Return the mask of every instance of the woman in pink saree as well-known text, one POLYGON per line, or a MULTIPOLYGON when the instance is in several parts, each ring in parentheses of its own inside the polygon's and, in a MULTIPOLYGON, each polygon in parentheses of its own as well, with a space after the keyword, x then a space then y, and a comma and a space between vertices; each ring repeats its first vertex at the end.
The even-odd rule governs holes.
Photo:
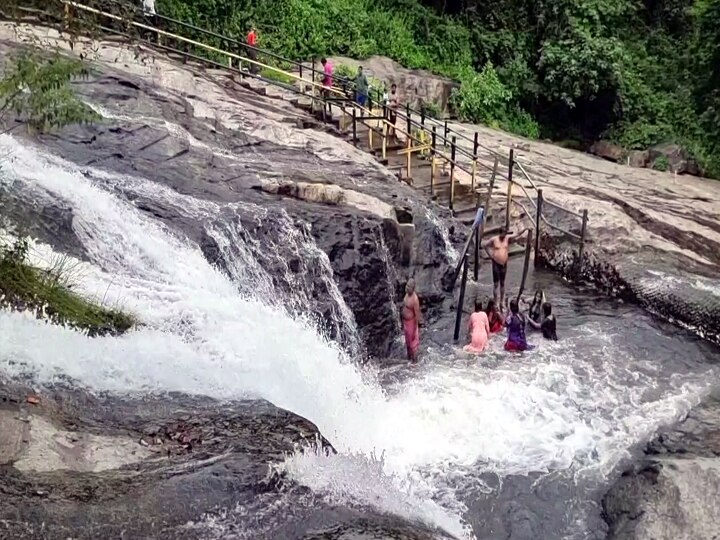
POLYGON ((490 334, 489 322, 487 315, 482 309, 482 304, 476 301, 475 308, 475 312, 470 316, 469 327, 470 343, 463 348, 467 352, 478 354, 484 352, 487 346, 490 334))
POLYGON ((420 308, 419 299, 415 291, 415 280, 410 278, 406 286, 406 294, 403 302, 402 313, 402 321, 407 350, 408 360, 412 363, 417 363, 417 352, 419 348, 420 341, 419 336, 420 308))

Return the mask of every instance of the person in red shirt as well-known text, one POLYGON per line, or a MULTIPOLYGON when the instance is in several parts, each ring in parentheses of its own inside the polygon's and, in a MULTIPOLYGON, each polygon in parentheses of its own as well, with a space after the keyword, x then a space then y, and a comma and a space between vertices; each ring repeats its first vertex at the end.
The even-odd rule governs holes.
POLYGON ((494 300, 489 300, 487 304, 486 313, 489 321, 490 333, 496 333, 501 331, 504 326, 504 322, 501 314, 497 308, 494 300))
MULTIPOLYGON (((247 47, 245 47, 247 56, 250 60, 257 60, 257 52, 255 47, 257 46, 257 34, 254 26, 251 26, 251 28, 247 35, 246 40, 247 47)), ((257 65, 251 62, 249 68, 251 73, 257 73, 259 70, 257 65)))

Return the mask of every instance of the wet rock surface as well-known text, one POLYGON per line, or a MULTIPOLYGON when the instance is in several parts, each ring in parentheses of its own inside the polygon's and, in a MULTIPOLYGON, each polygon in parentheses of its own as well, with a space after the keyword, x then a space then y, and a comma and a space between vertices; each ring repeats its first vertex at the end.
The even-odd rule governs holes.
POLYGON ((330 506, 308 491, 286 481, 283 473, 273 468, 299 447, 315 444, 329 452, 334 451, 311 422, 261 400, 226 403, 180 395, 169 395, 132 400, 90 395, 81 390, 58 387, 43 390, 37 397, 38 404, 28 404, 26 396, 36 394, 32 388, 0 381, 0 426, 6 428, 0 450, 0 538, 54 539, 112 537, 192 539, 206 537, 209 521, 221 522, 233 508, 226 534, 243 533, 252 524, 254 538, 327 538, 340 539, 381 537, 402 540, 422 540, 439 537, 434 532, 397 518, 381 516, 367 510, 330 506), (11 437, 13 421, 22 427, 41 422, 70 435, 54 442, 67 453, 64 463, 49 458, 34 468, 22 465, 35 445, 33 437, 22 431, 19 438, 11 437), (83 461, 90 455, 82 452, 83 441, 93 437, 117 441, 124 440, 134 445, 124 465, 99 458, 93 463, 83 461), (293 513, 273 516, 266 503, 269 496, 279 508, 293 507, 293 513))
POLYGON ((603 499, 604 517, 609 526, 608 540, 675 540, 720 539, 720 396, 716 394, 694 409, 684 421, 659 435, 645 449, 645 459, 625 471, 603 499))

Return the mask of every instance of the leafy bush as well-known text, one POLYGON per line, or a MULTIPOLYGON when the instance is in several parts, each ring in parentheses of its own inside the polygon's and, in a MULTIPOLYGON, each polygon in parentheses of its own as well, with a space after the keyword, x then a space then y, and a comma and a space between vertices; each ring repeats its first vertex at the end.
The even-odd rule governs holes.
POLYGON ((468 69, 461 74, 461 85, 459 89, 453 90, 450 101, 453 110, 462 120, 479 123, 484 123, 489 125, 498 124, 504 119, 507 107, 512 98, 511 92, 503 85, 491 63, 488 62, 480 73, 468 69))
POLYGON ((429 102, 424 104, 424 111, 426 115, 431 118, 438 119, 442 118, 444 116, 442 108, 439 103, 435 102, 429 102))
POLYGON ((529 138, 538 138, 540 134, 540 126, 529 113, 513 103, 512 94, 502 82, 492 64, 488 62, 480 73, 468 69, 463 73, 460 88, 453 91, 450 102, 451 110, 463 120, 475 123, 483 123, 494 128, 499 128, 529 138))
POLYGON ((536 139, 540 138, 540 126, 530 113, 518 107, 512 107, 501 124, 503 130, 531 139, 536 139))
POLYGON ((659 156, 653 163, 653 169, 660 171, 668 171, 670 167, 670 164, 666 156, 659 156))
MULTIPOLYGON (((259 45, 291 58, 307 60, 324 56, 344 55, 360 59, 376 54, 388 56, 411 69, 426 69, 461 81, 461 89, 453 95, 452 111, 463 119, 481 122, 532 137, 541 133, 581 141, 586 145, 599 137, 610 138, 630 148, 642 148, 667 140, 680 141, 695 152, 708 174, 720 175, 720 21, 720 0, 673 0, 669 2, 636 2, 632 0, 585 0, 529 3, 516 0, 288 0, 157 0, 159 12, 242 40, 252 22, 259 29, 259 45)), ((222 48, 229 46, 221 40, 192 33, 188 35, 222 48)))
POLYGON ((34 131, 44 132, 70 124, 96 122, 100 117, 75 95, 70 86, 71 80, 88 77, 88 72, 83 63, 56 55, 48 59, 32 52, 23 52, 9 62, 3 77, 0 81, 0 118, 10 112, 20 116, 24 124, 34 131))
POLYGON ((263 68, 259 73, 261 77, 288 85, 293 85, 296 81, 296 79, 280 71, 270 68, 263 68))

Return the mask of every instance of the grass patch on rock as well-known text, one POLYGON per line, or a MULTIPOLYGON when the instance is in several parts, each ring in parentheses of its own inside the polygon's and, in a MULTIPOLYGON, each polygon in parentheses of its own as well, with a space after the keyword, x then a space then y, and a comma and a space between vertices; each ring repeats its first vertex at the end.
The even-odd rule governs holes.
POLYGON ((292 85, 296 82, 295 78, 281 71, 275 69, 269 68, 263 68, 260 72, 260 76, 266 79, 278 82, 284 84, 288 85, 292 85))
POLYGON ((62 262, 49 269, 41 269, 27 263, 28 241, 20 239, 10 245, 0 247, 0 307, 23 311, 28 310, 33 312, 40 318, 86 331, 92 336, 123 333, 135 325, 136 321, 133 316, 118 309, 109 309, 82 296, 71 290, 72 268, 62 262))

